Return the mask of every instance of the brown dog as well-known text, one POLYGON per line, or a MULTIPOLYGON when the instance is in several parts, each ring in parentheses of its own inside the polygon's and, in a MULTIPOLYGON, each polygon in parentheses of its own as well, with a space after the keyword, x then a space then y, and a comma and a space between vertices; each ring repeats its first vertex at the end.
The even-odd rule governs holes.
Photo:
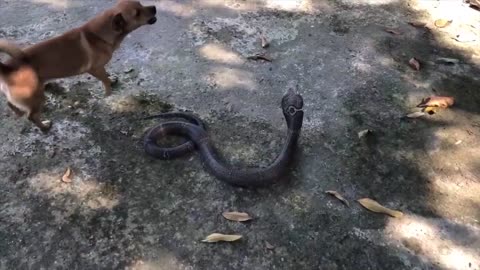
POLYGON ((42 122, 40 119, 40 114, 45 100, 43 84, 41 84, 37 73, 26 59, 24 52, 13 44, 6 41, 0 41, 0 51, 9 54, 12 58, 9 65, 5 65, 0 62, 0 91, 6 95, 8 101, 8 105, 15 113, 19 117, 27 113, 28 119, 37 125, 44 132, 50 128, 50 121, 42 122))
POLYGON ((105 69, 105 65, 110 61, 113 53, 127 35, 143 25, 156 23, 156 6, 142 6, 138 1, 120 0, 115 6, 98 15, 82 26, 71 30, 57 37, 43 41, 21 51, 13 44, 6 42, 0 42, 0 51, 6 52, 12 56, 12 60, 0 65, 0 86, 6 94, 11 108, 20 116, 24 112, 28 113, 29 119, 37 125, 42 131, 46 131, 50 128, 50 124, 45 124, 40 121, 40 111, 44 101, 43 85, 47 80, 68 77, 88 73, 100 80, 103 84, 107 96, 111 94, 111 82, 105 69), (19 97, 29 96, 27 102, 21 101, 19 97), (23 80, 26 76, 29 80, 23 80))

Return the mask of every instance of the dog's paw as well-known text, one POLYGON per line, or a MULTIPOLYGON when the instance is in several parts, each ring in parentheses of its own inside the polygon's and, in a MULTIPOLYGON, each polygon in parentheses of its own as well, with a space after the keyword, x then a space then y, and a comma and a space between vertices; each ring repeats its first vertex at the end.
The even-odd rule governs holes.
POLYGON ((52 122, 48 120, 40 122, 42 123, 42 127, 40 128, 43 133, 44 131, 44 133, 49 131, 50 130, 52 126, 52 122))
POLYGON ((119 82, 119 78, 116 76, 111 76, 110 79, 111 83, 109 84, 113 87, 118 86, 119 82))

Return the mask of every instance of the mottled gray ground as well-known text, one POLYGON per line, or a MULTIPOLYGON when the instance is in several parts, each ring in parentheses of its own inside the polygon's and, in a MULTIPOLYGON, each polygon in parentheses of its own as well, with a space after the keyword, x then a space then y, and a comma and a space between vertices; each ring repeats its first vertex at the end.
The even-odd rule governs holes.
MULTIPOLYGON (((157 24, 140 29, 127 38, 108 67, 121 80, 112 97, 104 98, 100 82, 86 76, 55 81, 60 84, 50 90, 45 116, 55 123, 49 135, 43 135, 24 119, 17 120, 1 98, 0 158, 0 269, 473 269, 480 269, 480 118, 479 41, 459 42, 452 39, 459 35, 479 39, 480 13, 459 1, 343 0, 166 0, 155 2, 161 13, 157 24), (197 155, 174 161, 159 161, 145 156, 140 143, 144 131, 156 121, 137 121, 141 116, 162 111, 186 109, 197 113, 207 122, 212 139, 230 162, 236 164, 267 165, 280 149, 286 131, 278 102, 288 87, 296 87, 305 99, 306 115, 297 161, 288 181, 266 189, 251 191, 231 187, 217 180, 204 171, 197 155), (415 110, 415 105, 424 97, 435 94, 455 96, 456 106, 431 116, 405 121, 400 117, 415 110), (354 200, 369 197, 406 214, 403 218, 392 218, 366 211, 354 200), (199 241, 213 232, 242 234, 245 238, 235 243, 206 244, 199 241), (223 211, 249 212, 256 219, 244 224, 228 222, 220 215, 223 211), (246 56, 265 51, 275 60, 271 63, 244 60, 246 56), (326 194, 326 189, 341 192, 351 203, 350 209, 326 194), (73 183, 66 184, 59 181, 68 165, 74 170, 73 183), (449 27, 440 29, 433 27, 433 20, 444 17, 454 21, 449 27), (435 63, 438 56, 460 59, 458 64, 446 65, 435 63), (422 71, 414 71, 407 64, 413 55, 421 61, 422 71), (408 21, 426 21, 430 30, 409 26, 408 21), (258 39, 262 32, 272 44, 264 51, 258 39), (357 132, 371 128, 373 135, 358 139, 357 132), (388 34, 384 28, 395 28, 401 35, 388 34)), ((0 0, 0 36, 27 45, 58 34, 83 22, 115 2, 90 0, 0 0)))

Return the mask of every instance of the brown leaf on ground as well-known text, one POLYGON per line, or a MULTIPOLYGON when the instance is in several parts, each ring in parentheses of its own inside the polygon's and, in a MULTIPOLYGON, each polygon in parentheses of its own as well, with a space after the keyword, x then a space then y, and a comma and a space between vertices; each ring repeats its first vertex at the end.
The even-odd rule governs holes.
POLYGON ((61 182, 67 183, 71 183, 72 181, 71 177, 72 173, 72 171, 70 167, 69 166, 66 170, 66 171, 63 175, 61 179, 63 181, 61 182))
POLYGON ((451 65, 457 64, 461 61, 459 59, 443 57, 439 57, 436 59, 436 63, 451 65))
POLYGON ((434 107, 447 108, 453 105, 454 103, 454 99, 453 97, 445 96, 432 96, 424 99, 423 99, 421 103, 416 106, 419 107, 423 107, 421 108, 430 107, 434 107))
POLYGON ((339 200, 348 207, 349 207, 349 202, 341 195, 336 191, 331 190, 327 190, 329 191, 324 192, 333 196, 339 200))
POLYGON ((202 242, 214 243, 215 242, 231 242, 236 241, 242 238, 242 236, 240 235, 228 235, 217 233, 213 233, 206 237, 202 242))
POLYGON ((409 118, 416 118, 426 115, 426 113, 422 112, 412 112, 414 113, 407 114, 406 117, 409 118))
POLYGON ((409 21, 411 22, 408 22, 408 24, 414 27, 421 28, 425 27, 426 25, 426 23, 413 21, 409 21))
POLYGON ((363 130, 359 132, 358 131, 358 135, 359 139, 360 139, 371 133, 372 133, 372 131, 368 129, 364 129, 366 130, 363 130))
POLYGON ((362 206, 368 210, 373 212, 385 214, 390 215, 390 216, 399 218, 403 216, 403 213, 399 211, 393 210, 385 207, 381 205, 377 202, 371 199, 367 198, 364 198, 357 200, 362 206))
POLYGON ((403 34, 399 31, 394 29, 388 28, 386 28, 385 31, 391 34, 396 35, 400 35, 403 34))
POLYGON ((448 26, 453 22, 452 20, 442 19, 437 19, 436 21, 435 19, 434 25, 438 28, 443 28, 448 26))
POLYGON ((412 57, 409 61, 409 65, 415 70, 419 71, 420 69, 420 64, 418 60, 414 57, 412 57))
POLYGON ((250 217, 248 213, 238 212, 226 212, 222 213, 222 215, 224 218, 228 220, 242 222, 247 221, 252 219, 252 217, 250 217))

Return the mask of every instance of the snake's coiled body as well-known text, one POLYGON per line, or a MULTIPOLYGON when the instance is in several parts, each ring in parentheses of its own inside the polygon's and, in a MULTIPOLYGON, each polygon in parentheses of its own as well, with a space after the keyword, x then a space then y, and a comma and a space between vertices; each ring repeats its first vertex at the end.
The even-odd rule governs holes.
POLYGON ((199 152, 205 165, 214 176, 232 185, 246 187, 258 187, 273 184, 278 180, 286 173, 289 164, 293 158, 296 146, 300 133, 303 121, 303 100, 301 96, 290 90, 282 99, 282 109, 287 125, 287 137, 280 153, 275 160, 275 161, 265 168, 251 168, 239 169, 233 168, 224 164, 219 157, 209 138, 203 122, 195 116, 184 113, 169 113, 148 117, 149 118, 183 118, 189 122, 177 121, 171 121, 159 124, 150 130, 145 137, 144 142, 144 146, 146 153, 160 159, 172 159, 180 157, 197 149, 199 152), (179 146, 168 148, 163 148, 157 145, 157 140, 168 135, 174 135, 183 137, 188 140, 179 146))

